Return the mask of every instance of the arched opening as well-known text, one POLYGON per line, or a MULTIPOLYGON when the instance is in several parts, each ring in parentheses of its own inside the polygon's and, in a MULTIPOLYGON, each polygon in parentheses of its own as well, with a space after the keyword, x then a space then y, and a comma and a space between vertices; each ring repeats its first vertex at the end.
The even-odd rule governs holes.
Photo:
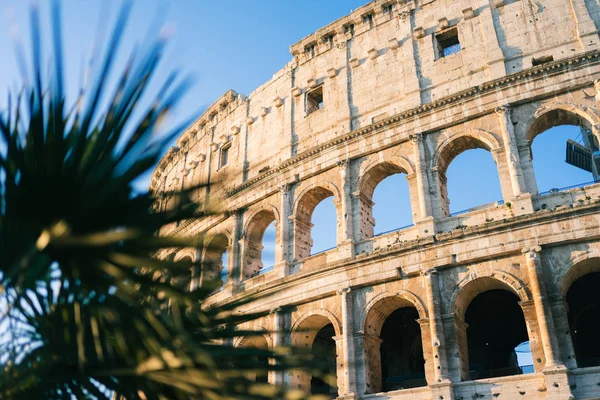
POLYGON ((337 243, 337 210, 333 198, 334 194, 328 189, 321 187, 316 187, 304 194, 299 200, 294 219, 295 232, 294 237, 294 242, 295 256, 296 260, 301 260, 315 254, 335 247, 337 243))
POLYGON ((524 342, 529 342, 528 334, 523 312, 519 303, 519 297, 511 291, 503 289, 492 289, 477 295, 469 304, 464 317, 466 325, 466 336, 468 352, 468 360, 460 360, 467 363, 468 369, 462 368, 469 372, 467 377, 463 376, 463 380, 471 380, 522 374, 526 371, 520 367, 517 353, 517 349, 522 348, 524 342))
POLYGON ((494 204, 502 199, 502 194, 497 166, 490 152, 480 148, 478 149, 470 149, 460 154, 452 161, 447 170, 446 174, 447 182, 447 192, 450 214, 457 213, 467 210, 473 210, 480 207, 484 208, 489 205, 494 204))
POLYGON ((263 236, 263 250, 261 254, 262 269, 265 270, 270 268, 274 266, 275 262, 275 258, 277 233, 276 224, 274 220, 267 228, 263 236))
POLYGON ((188 272, 179 272, 173 275, 172 280, 173 286, 181 290, 190 290, 190 291, 194 289, 194 277, 195 279, 193 261, 191 256, 186 256, 177 261, 178 263, 184 266, 188 266, 188 272))
POLYGON ((499 176, 499 169, 492 154, 492 149, 488 143, 476 137, 470 136, 461 136, 444 145, 439 154, 437 161, 441 205, 443 217, 453 214, 485 207, 502 199, 505 191, 501 186, 502 182, 499 176))
POLYGON ((369 169, 361 179, 360 186, 360 229, 362 238, 369 238, 376 235, 400 229, 412 225, 414 221, 411 203, 411 194, 405 170, 397 165, 389 162, 384 162, 369 169))
MULTIPOLYGON (((591 272, 576 279, 571 285, 566 295, 566 299, 568 311, 568 319, 575 355, 577 366, 582 368, 596 366, 600 366, 600 278, 600 272, 591 272)), ((600 270, 600 262, 596 259, 596 266, 596 271, 600 270)))
POLYGON ((417 321, 419 317, 416 309, 412 307, 406 307, 397 310, 387 317, 383 325, 380 337, 382 341, 380 352, 382 368, 382 388, 384 392, 415 387, 426 386, 425 372, 423 351, 420 326, 417 321))
POLYGON ((596 163, 592 162, 592 156, 583 154, 590 145, 595 150, 599 149, 597 139, 587 127, 587 123, 580 119, 578 125, 558 125, 561 121, 540 121, 534 125, 533 129, 545 129, 534 136, 531 145, 530 155, 538 193, 543 194, 565 188, 576 186, 594 181, 597 177, 596 163))
POLYGON ((229 238, 224 234, 217 234, 208 242, 205 250, 205 254, 203 266, 201 273, 201 284, 209 283, 218 287, 223 287, 228 280, 229 268, 229 238))
POLYGON ((292 334, 292 346, 300 351, 304 350, 306 353, 310 354, 316 364, 317 368, 312 369, 319 372, 318 376, 302 371, 292 372, 290 376, 290 387, 314 394, 320 394, 330 396, 333 398, 337 397, 338 391, 337 387, 334 383, 337 375, 337 349, 335 339, 336 333, 336 329, 331 321, 326 317, 322 315, 312 315, 301 322, 294 330, 292 334))
MULTIPOLYGON (((335 331, 332 324, 328 324, 319 330, 316 335, 313 344, 311 352, 314 361, 318 363, 320 371, 326 376, 332 377, 336 375, 336 344, 334 339, 335 331)), ((310 384, 311 388, 311 394, 316 395, 328 395, 332 397, 337 397, 337 387, 330 385, 324 377, 320 376, 312 376, 310 384)))
POLYGON ((274 265, 275 251, 276 227, 276 218, 274 212, 267 210, 262 210, 252 217, 247 227, 247 231, 245 232, 246 238, 244 242, 243 271, 243 277, 246 279, 260 274, 265 267, 271 267, 274 265))
POLYGON ((268 344, 266 338, 262 335, 256 335, 258 336, 244 337, 237 347, 255 350, 248 353, 246 360, 246 364, 242 366, 249 371, 246 375, 248 379, 257 383, 268 383, 268 373, 271 368, 269 362, 269 358, 267 354, 261 354, 261 352, 268 349, 268 344))
POLYGON ((419 312, 410 301, 396 296, 391 296, 380 300, 369 309, 365 322, 364 350, 367 393, 376 393, 418 387, 427 385, 421 328, 419 322, 419 312))

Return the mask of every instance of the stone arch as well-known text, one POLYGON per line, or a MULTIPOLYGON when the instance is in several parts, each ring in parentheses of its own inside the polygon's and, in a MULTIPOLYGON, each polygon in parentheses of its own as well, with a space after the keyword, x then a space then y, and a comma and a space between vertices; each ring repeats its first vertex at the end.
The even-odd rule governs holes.
POLYGON ((297 337, 294 339, 294 333, 304 330, 308 330, 319 329, 330 323, 333 325, 336 335, 341 335, 342 331, 342 327, 341 322, 337 316, 332 312, 326 309, 319 309, 321 310, 307 312, 301 315, 292 325, 290 330, 292 333, 292 343, 300 343, 301 339, 297 337))
POLYGON ((591 130, 599 141, 598 133, 592 128, 600 123, 600 116, 591 108, 583 105, 567 102, 554 102, 548 104, 540 105, 531 117, 525 122, 525 134, 530 146, 536 136, 549 129, 555 126, 564 125, 575 125, 584 127, 591 130))
MULTIPOLYGON (((334 314, 325 309, 319 309, 321 310, 308 312, 296 320, 291 329, 291 340, 293 348, 302 349, 308 353, 313 354, 313 346, 318 336, 321 332, 329 327, 333 326, 333 336, 329 336, 329 340, 335 340, 335 360, 329 360, 336 370, 339 365, 339 361, 341 354, 341 350, 339 345, 340 341, 342 327, 340 322, 334 314)), ((313 376, 306 372, 292 372, 290 378, 290 383, 292 388, 303 390, 305 392, 310 393, 314 382, 313 376)))
POLYGON ((450 214, 446 172, 451 162, 459 155, 467 150, 478 149, 482 149, 488 151, 496 164, 497 172, 501 185, 502 194, 504 198, 510 197, 511 189, 508 184, 510 180, 503 171, 502 165, 507 161, 503 159, 501 149, 503 148, 501 142, 493 133, 479 129, 477 130, 467 130, 450 136, 444 139, 438 146, 431 161, 431 171, 437 171, 437 176, 439 192, 439 199, 442 210, 442 216, 449 216, 450 214))
POLYGON ((181 275, 174 278, 174 283, 179 287, 186 286, 190 291, 196 288, 199 284, 198 280, 199 276, 199 269, 197 264, 198 258, 197 250, 193 248, 185 248, 175 254, 174 261, 177 262, 183 261, 189 259, 189 274, 186 276, 181 275))
POLYGON ((260 272, 263 267, 262 259, 263 241, 264 234, 271 223, 275 222, 276 234, 277 241, 279 238, 280 217, 277 207, 271 205, 261 207, 251 212, 243 229, 242 252, 242 278, 245 279, 249 278, 260 272))
POLYGON ((360 315, 359 325, 364 329, 364 333, 370 335, 379 336, 381 328, 386 317, 396 309, 403 307, 413 307, 417 309, 420 318, 424 319, 428 317, 426 307, 419 297, 409 291, 403 290, 396 293, 382 293, 372 298, 364 307, 360 315))
POLYGON ((312 244, 311 230, 313 225, 311 221, 313 211, 319 203, 329 197, 333 196, 336 209, 337 221, 337 238, 341 238, 341 207, 340 205, 341 193, 336 185, 328 181, 323 181, 309 186, 300 192, 295 201, 292 214, 294 223, 294 240, 293 247, 295 260, 301 260, 310 256, 312 244))
MULTIPOLYGON (((249 363, 248 364, 249 371, 246 372, 246 376, 249 380, 260 383, 268 383, 269 379, 270 363, 269 358, 267 354, 256 354, 257 350, 253 350, 251 354, 247 354, 245 362, 249 363)), ((234 342, 234 347, 248 349, 256 349, 260 351, 264 350, 268 351, 271 347, 268 333, 260 334, 257 333, 236 338, 234 342)))
POLYGON ((533 166, 533 162, 534 156, 532 148, 533 143, 536 137, 550 129, 558 126, 565 125, 577 126, 588 130, 592 133, 596 146, 600 141, 600 133, 597 128, 600 121, 600 117, 596 111, 590 107, 569 102, 553 102, 548 104, 540 105, 530 117, 525 121, 524 128, 525 144, 520 154, 521 161, 528 190, 534 194, 538 194, 538 184, 533 166))
POLYGON ((413 215, 413 223, 415 220, 415 212, 418 208, 417 189, 413 164, 407 158, 397 155, 377 155, 375 159, 362 168, 356 186, 358 189, 359 210, 360 214, 359 238, 364 239, 372 237, 374 234, 375 221, 373 215, 373 195, 376 188, 382 181, 392 175, 399 173, 405 173, 409 184, 410 203, 413 215))
POLYGON ((600 313, 600 254, 596 251, 576 257, 562 279, 561 290, 563 296, 570 335, 570 343, 577 367, 583 368, 600 366, 600 346, 597 339, 600 334, 600 324, 597 318, 600 313))
POLYGON ((365 364, 365 372, 366 392, 371 393, 394 390, 405 387, 405 378, 410 375, 410 380, 416 382, 417 374, 423 374, 419 377, 422 382, 414 386, 426 385, 425 372, 424 350, 427 346, 429 336, 429 332, 421 329, 420 323, 427 320, 427 313, 425 305, 416 295, 405 290, 395 293, 381 293, 370 300, 364 308, 359 321, 363 331, 363 345, 365 364), (390 382, 391 376, 398 381, 394 383, 390 382))
MULTIPOLYGON (((494 271, 482 276, 469 277, 458 283, 457 287, 452 296, 449 305, 453 310, 456 340, 454 344, 455 348, 452 352, 458 354, 458 368, 460 372, 460 377, 463 381, 475 379, 470 372, 470 357, 480 353, 476 351, 470 352, 471 341, 468 336, 466 315, 470 305, 481 295, 494 294, 499 292, 510 293, 518 299, 517 305, 513 304, 519 315, 523 316, 522 325, 516 320, 510 324, 512 329, 517 329, 517 332, 526 332, 529 341, 536 336, 537 322, 535 312, 533 308, 531 295, 517 278, 505 272, 494 271)), ((532 348, 532 352, 543 359, 543 350, 539 345, 536 349, 532 348)), ((511 376, 514 372, 506 372, 511 376)))
POLYGON ((221 276, 222 270, 227 269, 228 278, 231 273, 232 258, 228 256, 227 265, 223 265, 222 258, 227 251, 231 255, 231 234, 226 230, 218 230, 207 235, 204 242, 202 258, 202 264, 200 276, 200 280, 202 283, 206 282, 217 281, 221 276))
POLYGON ((463 314, 471 301, 479 294, 485 291, 495 289, 507 289, 517 295, 523 302, 532 300, 531 294, 527 289, 522 281, 516 277, 503 271, 491 271, 484 274, 478 274, 474 276, 470 276, 458 282, 447 305, 450 308, 446 310, 448 314, 453 313, 457 316, 463 314))
POLYGON ((586 253, 573 258, 569 266, 563 276, 561 282, 561 293, 564 298, 573 283, 578 279, 590 273, 600 271, 600 251, 596 250, 592 250, 586 253))

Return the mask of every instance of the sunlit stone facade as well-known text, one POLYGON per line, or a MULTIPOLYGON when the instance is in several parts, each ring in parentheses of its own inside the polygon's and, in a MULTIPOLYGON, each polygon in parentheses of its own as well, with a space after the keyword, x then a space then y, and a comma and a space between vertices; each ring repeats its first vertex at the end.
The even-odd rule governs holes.
MULTIPOLYGON (((265 330, 264 340, 240 338, 233 344, 243 346, 295 345, 331 357, 331 370, 337 374, 337 388, 330 388, 305 374, 272 373, 268 380, 344 398, 434 399, 600 399, 600 307, 600 184, 591 182, 568 190, 539 193, 533 169, 531 144, 535 137, 551 127, 565 124, 578 125, 600 138, 600 39, 600 6, 596 0, 379 0, 367 4, 291 46, 292 61, 247 97, 231 90, 215 102, 178 140, 153 173, 150 189, 158 193, 210 181, 211 185, 196 194, 203 204, 219 201, 226 213, 173 226, 163 232, 201 238, 211 247, 205 251, 190 249, 176 252, 175 259, 218 260, 228 251, 225 288, 211 297, 211 304, 252 296, 247 310, 271 310, 271 314, 248 327, 265 330), (451 216, 445 174, 454 157, 473 147, 489 150, 497 166, 503 200, 451 216), (414 226, 374 237, 373 190, 383 178, 398 172, 407 174, 414 226), (311 256, 311 217, 316 204, 332 195, 337 212, 337 247, 311 256), (260 263, 264 229, 276 221, 276 264, 270 269, 260 263), (532 373, 516 364, 514 347, 529 341, 533 360, 532 373)), ((214 266, 193 275, 193 286, 222 272, 214 266)), ((164 195, 157 207, 169 207, 171 199, 164 195)))

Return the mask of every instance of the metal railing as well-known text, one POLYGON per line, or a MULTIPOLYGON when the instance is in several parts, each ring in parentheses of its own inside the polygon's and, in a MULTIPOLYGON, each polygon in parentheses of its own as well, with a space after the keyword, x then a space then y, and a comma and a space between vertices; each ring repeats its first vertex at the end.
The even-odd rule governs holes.
POLYGON ((382 232, 374 235, 374 237, 382 236, 383 235, 394 232, 409 228, 414 226, 414 224, 408 224, 410 225, 403 226, 399 228, 394 229, 382 232))
POLYGON ((482 210, 496 206, 504 205, 504 200, 500 200, 496 202, 486 203, 482 205, 477 206, 462 210, 454 212, 450 214, 450 217, 452 217, 468 213, 474 211, 482 210))
POLYGON ((336 246, 326 249, 320 251, 315 253, 310 254, 309 258, 310 257, 311 257, 322 254, 323 253, 327 252, 336 248, 338 246, 336 246))
POLYGON ((593 180, 595 181, 591 181, 574 185, 569 186, 560 188, 553 188, 549 190, 542 192, 539 193, 539 196, 562 192, 578 188, 582 188, 598 183, 600 183, 600 180, 593 180))
POLYGON ((274 266, 269 266, 271 267, 262 268, 258 271, 257 271, 250 275, 250 278, 254 278, 254 277, 262 275, 273 270, 274 270, 274 266))

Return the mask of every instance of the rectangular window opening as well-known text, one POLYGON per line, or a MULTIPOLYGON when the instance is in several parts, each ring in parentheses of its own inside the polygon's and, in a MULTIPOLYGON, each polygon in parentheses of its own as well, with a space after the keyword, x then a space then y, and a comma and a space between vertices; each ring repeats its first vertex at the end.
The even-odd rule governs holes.
POLYGON ((375 26, 374 25, 373 15, 374 14, 370 13, 363 16, 363 23, 368 24, 370 30, 371 29, 375 26))
POLYGON ((323 40, 326 47, 326 48, 331 49, 332 49, 334 44, 333 35, 330 34, 330 35, 325 36, 323 40))
POLYGON ((230 142, 229 144, 225 145, 221 148, 220 155, 220 159, 219 168, 222 168, 227 165, 229 156, 229 151, 231 147, 231 146, 230 142))
POLYGON ((461 47, 458 36, 458 32, 456 28, 453 28, 435 36, 438 52, 438 58, 445 57, 458 52, 461 50, 461 47))
POLYGON ((311 43, 305 47, 305 54, 309 55, 310 57, 314 57, 315 55, 315 47, 316 47, 314 43, 311 43))
POLYGON ((547 55, 543 56, 535 58, 532 59, 532 66, 536 66, 544 64, 550 62, 554 61, 552 55, 547 55))
POLYGON ((344 33, 346 34, 350 34, 352 37, 354 34, 354 24, 346 24, 348 25, 344 25, 344 33))
POLYGON ((310 114, 323 108, 324 104, 323 91, 323 87, 321 86, 314 89, 306 94, 306 104, 307 114, 310 114))
POLYGON ((389 4, 382 6, 382 8, 383 14, 387 14, 390 20, 391 19, 393 18, 393 12, 394 4, 389 4))

